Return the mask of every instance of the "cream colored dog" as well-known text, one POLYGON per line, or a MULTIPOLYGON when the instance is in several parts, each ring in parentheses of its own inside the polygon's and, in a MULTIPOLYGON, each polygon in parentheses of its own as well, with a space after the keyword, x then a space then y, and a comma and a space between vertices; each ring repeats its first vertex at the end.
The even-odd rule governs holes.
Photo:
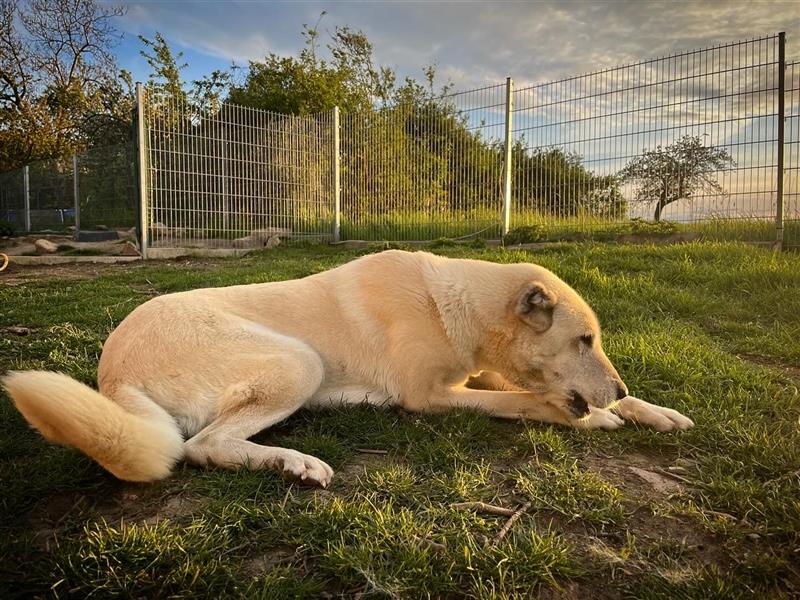
POLYGON ((364 257, 326 272, 293 281, 194 290, 154 298, 134 310, 108 338, 99 365, 99 393, 63 374, 47 372, 13 372, 2 381, 21 413, 50 441, 78 447, 121 480, 148 481, 166 477, 180 458, 201 466, 276 468, 290 477, 326 486, 334 473, 322 460, 293 450, 255 444, 247 438, 283 420, 302 407, 339 403, 397 404, 410 411, 431 412, 466 406, 504 418, 524 418, 588 429, 616 429, 628 418, 664 431, 692 427, 692 421, 677 412, 632 398, 602 349, 598 321, 589 306, 569 286, 545 268, 531 264, 503 265, 480 261, 447 259, 420 252, 389 251, 364 257))

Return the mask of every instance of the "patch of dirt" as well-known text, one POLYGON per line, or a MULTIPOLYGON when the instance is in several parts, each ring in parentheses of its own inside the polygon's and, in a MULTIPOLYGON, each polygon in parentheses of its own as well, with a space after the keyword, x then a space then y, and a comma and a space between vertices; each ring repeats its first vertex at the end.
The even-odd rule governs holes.
POLYGON ((739 354, 738 356, 741 360, 762 366, 780 370, 781 371, 790 378, 796 381, 800 381, 800 366, 789 364, 774 358, 751 354, 739 354))
POLYGON ((97 514, 109 522, 128 521, 134 521, 149 525, 153 525, 162 520, 168 519, 173 520, 190 515, 209 503, 209 499, 185 495, 180 488, 175 490, 165 489, 159 485, 147 486, 120 483, 120 487, 117 493, 95 507, 97 514))
POLYGON ((39 266, 29 266, 10 263, 6 270, 0 273, 0 284, 11 286, 17 286, 49 279, 54 279, 63 281, 70 280, 81 280, 94 279, 113 270, 117 270, 123 266, 130 267, 131 263, 122 263, 111 267, 89 263, 78 263, 61 265, 39 266))
POLYGON ((49 552, 56 535, 71 516, 79 514, 89 503, 85 495, 78 492, 68 492, 62 494, 49 497, 38 503, 31 513, 30 523, 33 534, 34 546, 39 550, 49 552))
POLYGON ((66 281, 71 280, 88 280, 115 273, 121 270, 134 270, 156 265, 160 267, 190 268, 195 271, 204 269, 209 270, 218 267, 221 260, 210 258, 162 260, 155 262, 134 261, 109 265, 85 262, 56 265, 22 265, 11 263, 4 271, 0 272, 0 285, 18 286, 33 282, 52 280, 66 281))
POLYGON ((289 546, 279 546, 270 549, 266 552, 257 556, 245 559, 242 564, 242 570, 245 575, 252 578, 258 578, 282 563, 289 562, 297 554, 297 549, 289 546))
POLYGON ((73 491, 47 497, 37 504, 29 514, 30 527, 34 534, 34 543, 38 550, 50 551, 56 536, 73 517, 94 522, 102 519, 110 523, 131 522, 153 525, 164 519, 174 520, 191 515, 209 503, 209 499, 185 495, 180 487, 171 487, 167 484, 155 484, 147 486, 113 481, 109 487, 104 486, 104 490, 92 489, 85 492, 73 491))
POLYGON ((583 466, 601 475, 602 477, 628 492, 631 497, 654 501, 666 499, 671 495, 683 493, 686 488, 685 478, 681 475, 683 469, 666 458, 658 456, 651 456, 635 453, 628 453, 621 457, 603 456, 597 454, 585 456, 581 461, 583 466))
MULTIPOLYGON (((714 565, 723 569, 735 564, 725 548, 724 539, 703 527, 700 523, 690 517, 676 514, 664 503, 671 498, 686 493, 692 490, 691 482, 681 475, 683 468, 665 457, 632 453, 617 457, 590 455, 583 458, 582 464, 617 486, 625 493, 628 512, 623 530, 601 532, 602 543, 612 548, 624 546, 626 532, 636 537, 636 550, 661 549, 670 555, 680 556, 681 560, 704 565, 714 565)), ((590 546, 588 550, 601 551, 602 545, 590 546)))

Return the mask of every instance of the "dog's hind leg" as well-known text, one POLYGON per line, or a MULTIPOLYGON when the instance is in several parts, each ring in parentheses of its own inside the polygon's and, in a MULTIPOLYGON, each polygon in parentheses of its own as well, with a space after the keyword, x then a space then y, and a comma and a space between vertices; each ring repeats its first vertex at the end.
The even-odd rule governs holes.
POLYGON ((240 378, 226 389, 220 400, 218 414, 213 421, 185 443, 185 459, 193 464, 234 469, 242 467, 276 469, 289 478, 326 487, 333 476, 333 471, 327 464, 318 458, 285 448, 264 446, 248 441, 248 438, 288 417, 306 403, 320 386, 324 375, 322 362, 315 352, 290 349, 287 353, 278 355, 252 355, 229 357, 226 363, 236 365, 235 370, 240 378))

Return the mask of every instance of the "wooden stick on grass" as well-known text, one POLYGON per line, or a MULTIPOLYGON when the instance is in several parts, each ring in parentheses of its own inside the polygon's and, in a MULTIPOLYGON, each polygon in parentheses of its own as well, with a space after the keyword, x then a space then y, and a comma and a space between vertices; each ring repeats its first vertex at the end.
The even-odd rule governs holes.
POLYGON ((474 511, 499 516, 504 516, 508 517, 513 516, 515 511, 511 509, 503 507, 492 505, 482 502, 464 502, 451 504, 452 508, 463 510, 476 510, 474 511))
POLYGON ((516 521, 520 519, 523 514, 530 508, 532 502, 526 502, 515 512, 510 517, 492 541, 492 545, 497 545, 507 534, 516 521))

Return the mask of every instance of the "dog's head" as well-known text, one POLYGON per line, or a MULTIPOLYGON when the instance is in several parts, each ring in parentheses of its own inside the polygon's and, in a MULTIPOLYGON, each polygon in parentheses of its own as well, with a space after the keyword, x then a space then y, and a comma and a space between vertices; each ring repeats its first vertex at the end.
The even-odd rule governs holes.
POLYGON ((566 284, 548 271, 541 269, 535 278, 526 280, 514 293, 506 308, 505 322, 511 326, 502 328, 510 334, 497 348, 495 353, 501 355, 493 367, 517 387, 535 392, 559 395, 578 417, 588 413, 588 406, 605 407, 626 396, 627 388, 602 349, 600 328, 595 314, 582 298, 566 284))

